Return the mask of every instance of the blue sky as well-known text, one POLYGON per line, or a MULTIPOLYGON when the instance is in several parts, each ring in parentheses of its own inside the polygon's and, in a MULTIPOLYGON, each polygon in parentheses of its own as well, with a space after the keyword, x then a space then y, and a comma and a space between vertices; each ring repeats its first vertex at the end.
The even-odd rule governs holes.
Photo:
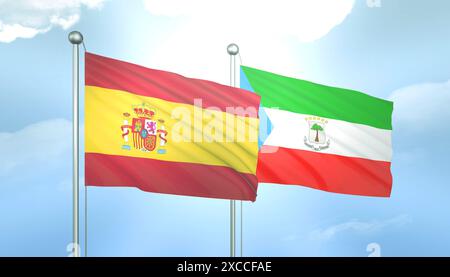
MULTIPOLYGON (((240 45, 242 61, 246 65, 329 85, 351 88, 394 101, 393 154, 392 168, 394 180, 392 197, 385 199, 334 194, 297 186, 260 185, 256 203, 244 203, 244 256, 367 256, 366 245, 377 242, 383 256, 450 256, 450 221, 445 217, 450 206, 448 158, 450 151, 448 140, 450 113, 447 107, 450 102, 449 18, 450 2, 443 0, 424 1, 381 0, 379 7, 369 7, 366 1, 267 1, 257 5, 255 1, 222 1, 215 7, 202 0, 186 1, 138 0, 134 1, 100 0, 66 1, 0 1, 0 183, 0 256, 67 256, 67 246, 71 240, 71 46, 67 39, 68 31, 76 29, 83 33, 88 51, 194 77, 227 83, 229 65, 225 47, 232 41, 240 45)), ((103 188, 89 187, 89 254, 93 256, 228 256, 229 201, 147 193, 131 188, 103 188)))

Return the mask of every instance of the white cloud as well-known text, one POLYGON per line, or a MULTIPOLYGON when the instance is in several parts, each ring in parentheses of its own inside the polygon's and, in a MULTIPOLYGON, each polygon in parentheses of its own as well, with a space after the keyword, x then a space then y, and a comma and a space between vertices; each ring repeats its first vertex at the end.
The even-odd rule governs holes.
POLYGON ((40 33, 47 32, 49 28, 45 29, 37 29, 29 27, 26 27, 19 24, 3 24, 0 20, 0 42, 10 42, 14 41, 17 37, 26 38, 31 38, 35 36, 40 33))
POLYGON ((85 5, 89 8, 93 9, 100 8, 102 7, 105 1, 106 0, 81 0, 80 2, 85 5))
POLYGON ((92 9, 101 8, 105 0, 17 0, 12 1, 0 0, 0 42, 8 43, 13 41, 18 38, 32 38, 38 34, 48 32, 52 27, 56 26, 67 29, 74 25, 79 19, 82 6, 92 9))
POLYGON ((351 231, 361 233, 373 232, 378 231, 384 228, 391 227, 398 227, 412 222, 412 218, 408 215, 400 215, 393 218, 382 221, 372 220, 374 221, 366 222, 357 220, 353 220, 335 225, 328 227, 324 229, 318 229, 311 232, 310 237, 316 240, 328 240, 332 238, 339 233, 351 231))
POLYGON ((450 134, 450 125, 446 123, 450 121, 450 109, 447 107, 450 102, 450 80, 445 82, 435 83, 427 83, 411 85, 394 91, 389 98, 394 101, 393 124, 394 148, 395 152, 393 156, 394 161, 401 164, 412 165, 425 162, 432 158, 435 162, 438 158, 445 159, 448 155, 449 149, 447 143, 447 138, 450 134))
POLYGON ((223 83, 227 83, 229 57, 226 52, 226 46, 233 41, 240 46, 243 61, 246 65, 263 68, 290 75, 299 72, 296 66, 302 61, 295 60, 297 56, 290 40, 297 39, 301 42, 311 42, 324 36, 332 29, 343 21, 351 11, 355 0, 285 0, 273 1, 257 0, 241 1, 235 0, 219 1, 197 0, 192 1, 174 0, 144 0, 145 7, 153 16, 171 16, 181 24, 165 39, 160 41, 160 46, 148 59, 151 66, 173 71, 195 77, 216 80, 223 83))
POLYGON ((283 33, 293 35, 302 41, 313 41, 327 34, 332 28, 341 23, 350 12, 354 4, 354 0, 280 0, 276 1, 260 0, 249 0, 245 1, 235 0, 220 1, 198 0, 187 1, 183 0, 144 0, 145 8, 151 13, 155 15, 170 16, 187 16, 197 20, 203 21, 209 25, 225 24, 230 28, 240 28, 251 27, 257 29, 261 29, 268 33, 283 33), (203 20, 208 19, 207 23, 203 20))
POLYGON ((31 167, 44 162, 50 162, 56 160, 69 151, 71 147, 72 139, 71 121, 63 119, 53 119, 32 124, 16 132, 0 132, 0 176, 4 176, 10 173, 14 170, 26 166, 31 167))
POLYGON ((444 132, 443 128, 449 128, 447 123, 450 119, 450 110, 448 106, 450 102, 450 80, 442 83, 427 83, 414 85, 399 89, 393 92, 390 98, 394 103, 394 130, 397 124, 403 130, 414 133, 426 131, 429 132, 438 127, 440 133, 444 132))
POLYGON ((73 14, 75 15, 71 15, 66 18, 63 17, 53 16, 50 18, 50 22, 55 25, 59 26, 65 30, 66 30, 76 23, 79 19, 81 17, 77 14, 73 14))

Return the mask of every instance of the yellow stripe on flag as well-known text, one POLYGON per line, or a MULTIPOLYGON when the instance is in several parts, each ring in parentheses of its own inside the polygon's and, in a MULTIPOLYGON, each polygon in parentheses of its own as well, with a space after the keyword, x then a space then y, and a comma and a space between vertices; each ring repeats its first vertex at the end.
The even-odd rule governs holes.
POLYGON ((258 153, 257 132, 259 122, 258 118, 239 116, 222 111, 200 108, 192 105, 177 103, 155 98, 138 95, 124 91, 108 89, 92 86, 86 86, 85 99, 85 152, 134 157, 147 158, 167 161, 192 163, 230 167, 240 172, 255 174, 258 153), (155 121, 159 130, 163 129, 167 131, 167 143, 161 146, 160 132, 156 136, 156 148, 152 151, 142 151, 143 141, 139 139, 139 133, 132 133, 131 126, 134 118, 140 117, 133 109, 146 107, 154 112, 153 118, 148 120, 155 121), (135 144, 139 149, 135 148, 135 144))

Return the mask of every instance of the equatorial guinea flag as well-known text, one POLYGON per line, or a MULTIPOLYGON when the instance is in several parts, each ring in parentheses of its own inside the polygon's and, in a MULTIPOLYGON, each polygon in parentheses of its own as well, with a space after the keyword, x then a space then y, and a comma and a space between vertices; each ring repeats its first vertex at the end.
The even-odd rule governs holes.
POLYGON ((144 191, 182 195, 255 201, 257 189, 256 171, 258 150, 257 140, 258 134, 258 110, 261 98, 253 93, 207 81, 187 78, 173 73, 152 69, 86 52, 85 66, 85 181, 87 186, 115 186, 136 187, 144 191))
POLYGON ((261 96, 260 124, 261 126, 260 135, 263 139, 263 144, 260 150, 257 171, 258 182, 301 185, 326 191, 347 194, 386 197, 391 196, 392 178, 390 170, 392 152, 391 143, 391 119, 393 108, 392 102, 373 97, 357 91, 321 85, 306 81, 283 76, 248 67, 241 66, 241 87, 255 92, 261 96))

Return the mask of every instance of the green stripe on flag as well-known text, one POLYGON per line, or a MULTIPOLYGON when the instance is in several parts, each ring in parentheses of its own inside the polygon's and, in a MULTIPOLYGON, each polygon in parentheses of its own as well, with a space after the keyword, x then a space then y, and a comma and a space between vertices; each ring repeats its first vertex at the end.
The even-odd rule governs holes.
POLYGON ((391 118, 393 107, 393 102, 374 97, 357 91, 346 89, 331 87, 293 78, 287 77, 264 71, 244 66, 241 67, 254 91, 261 96, 261 104, 263 107, 276 108, 296 113, 307 114, 372 126, 377 128, 391 130, 392 128, 391 118))

